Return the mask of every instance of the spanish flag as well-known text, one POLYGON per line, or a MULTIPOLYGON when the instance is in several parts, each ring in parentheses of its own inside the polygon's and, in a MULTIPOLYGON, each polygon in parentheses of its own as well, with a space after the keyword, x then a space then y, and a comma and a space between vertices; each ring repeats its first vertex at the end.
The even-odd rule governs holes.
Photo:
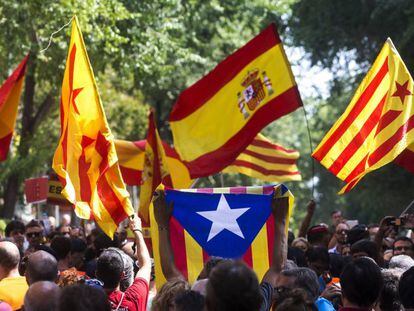
MULTIPOLYGON (((195 281, 203 268, 204 264, 208 260, 210 256, 207 252, 183 226, 173 215, 170 221, 170 237, 174 260, 176 266, 183 276, 191 283, 195 281)), ((274 238, 274 220, 273 215, 270 215, 261 228, 246 251, 241 258, 245 263, 255 271, 259 279, 261 279, 269 267, 272 261, 274 238)), ((271 185, 263 186, 241 187, 213 188, 185 189, 179 191, 187 192, 229 194, 264 194, 268 195, 273 193, 278 197, 288 197, 289 201, 289 208, 286 223, 286 235, 289 225, 289 220, 293 210, 294 198, 292 194, 286 186, 281 184, 275 186, 271 185)), ((162 272, 160 261, 159 239, 157 223, 154 218, 153 207, 151 204, 150 214, 151 212, 151 234, 157 286, 161 286, 166 280, 162 272)), ((220 235, 215 238, 219 239, 220 235)))
POLYGON ((209 74, 181 93, 170 115, 170 124, 174 140, 174 146, 190 172, 192 178, 207 176, 219 172, 232 163, 243 150, 247 147, 262 128, 273 121, 293 111, 301 106, 301 99, 294 78, 275 25, 272 24, 256 37, 223 61, 209 74))
MULTIPOLYGON (((170 179, 170 173, 166 159, 166 155, 156 127, 153 110, 151 110, 149 115, 148 130, 146 141, 145 149, 143 170, 141 178, 141 185, 139 201, 140 201, 140 206, 139 211, 145 221, 149 221, 149 208, 152 198, 154 192, 164 179, 170 179)), ((168 180, 168 184, 172 184, 172 182, 168 180)))
MULTIPOLYGON (((140 186, 141 184, 141 177, 144 165, 145 150, 146 144, 146 140, 135 141, 115 140, 115 144, 122 176, 126 184, 133 186, 133 185, 140 186)), ((178 189, 189 188, 193 182, 190 177, 187 169, 180 159, 178 154, 173 148, 163 141, 162 144, 165 151, 166 159, 170 174, 170 178, 162 182, 167 186, 178 189), (167 183, 171 181, 172 185, 167 183)))
POLYGON ((74 205, 77 216, 86 219, 94 219, 106 234, 112 237, 119 223, 134 212, 128 194, 121 176, 112 135, 107 122, 80 29, 76 16, 72 22, 72 30, 68 56, 63 80, 60 109, 61 119, 61 136, 53 160, 53 167, 64 187, 62 194, 74 205))
POLYGON ((297 181, 301 181, 301 175, 296 164, 299 154, 298 150, 287 149, 280 145, 274 143, 267 138, 263 134, 258 134, 251 143, 237 158, 232 164, 223 170, 224 173, 240 173, 251 177, 260 179, 265 181, 274 182, 297 181))
POLYGON ((391 40, 387 39, 372 67, 358 88, 351 102, 344 113, 336 122, 316 149, 312 156, 339 178, 346 182, 346 186, 342 189, 340 193, 348 192, 368 173, 381 167, 393 161, 410 145, 414 143, 414 129, 413 81, 411 76, 391 40))
POLYGON ((27 62, 30 55, 27 55, 14 71, 7 79, 0 88, 0 162, 6 160, 14 131, 17 115, 19 102, 23 84, 27 62))

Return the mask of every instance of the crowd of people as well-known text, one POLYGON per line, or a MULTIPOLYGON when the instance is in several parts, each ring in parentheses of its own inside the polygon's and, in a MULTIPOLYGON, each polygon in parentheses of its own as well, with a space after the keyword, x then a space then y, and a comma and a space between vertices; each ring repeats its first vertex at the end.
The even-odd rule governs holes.
POLYGON ((386 216, 379 224, 364 225, 343 219, 340 211, 332 211, 332 224, 311 225, 316 204, 311 200, 297 237, 286 231, 286 216, 288 212, 287 198, 274 198, 272 204, 274 223, 274 242, 271 264, 261 281, 245 263, 239 260, 213 257, 208 260, 195 283, 189 284, 175 265, 171 244, 169 224, 174 206, 166 204, 163 192, 159 190, 154 198, 154 213, 158 226, 161 269, 168 282, 156 289, 152 260, 143 236, 140 218, 136 215, 128 219, 128 226, 133 234, 133 239, 126 239, 125 230, 120 230, 112 240, 97 228, 85 233, 83 229, 66 224, 46 232, 43 221, 33 220, 25 224, 18 220, 10 221, 0 242, 0 311, 11 310, 39 311, 44 310, 153 310, 158 311, 179 310, 261 310, 343 310, 414 310, 414 246, 413 237, 408 235, 410 231, 402 230, 395 218, 386 216))

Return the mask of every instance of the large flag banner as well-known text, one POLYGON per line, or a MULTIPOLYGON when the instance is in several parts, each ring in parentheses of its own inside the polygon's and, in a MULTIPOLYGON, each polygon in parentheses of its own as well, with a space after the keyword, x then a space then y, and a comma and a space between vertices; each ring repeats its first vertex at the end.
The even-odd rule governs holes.
MULTIPOLYGON (((250 187, 215 188, 189 189, 179 191, 173 190, 166 190, 166 202, 174 201, 174 209, 170 224, 170 237, 176 266, 189 282, 194 282, 201 271, 205 262, 212 256, 217 256, 227 258, 240 258, 255 271, 260 280, 268 269, 272 261, 274 234, 274 220, 270 205, 273 194, 282 197, 289 197, 289 210, 286 225, 287 230, 290 216, 292 212, 294 197, 284 185, 276 186, 250 187)), ((162 284, 165 280, 160 264, 158 234, 157 224, 153 216, 153 210, 151 210, 151 232, 153 247, 157 285, 162 284)))
POLYGON ((251 143, 237 158, 232 164, 223 170, 224 173, 239 173, 266 181, 271 182, 300 181, 301 179, 301 175, 297 167, 296 163, 299 157, 299 153, 297 150, 287 149, 280 145, 272 142, 262 134, 258 134, 251 143))
POLYGON ((275 25, 271 24, 265 30, 223 61, 209 74, 181 93, 170 115, 170 124, 173 135, 175 148, 188 168, 192 178, 207 176, 221 171, 233 162, 237 157, 251 142, 263 127, 275 120, 293 111, 301 106, 301 99, 294 78, 275 25))
POLYGON ((6 80, 0 88, 0 162, 6 160, 9 150, 14 131, 17 115, 19 102, 23 84, 25 74, 26 66, 29 56, 28 54, 10 76, 6 80))
MULTIPOLYGON (((163 147, 162 142, 159 136, 154 118, 154 113, 152 109, 149 114, 148 129, 145 148, 143 172, 142 171, 141 182, 140 195, 139 199, 140 203, 139 212, 148 223, 149 218, 149 208, 153 194, 162 181, 166 179, 170 179, 170 176, 165 151, 163 147)), ((171 180, 169 180, 167 184, 172 184, 171 180)))
POLYGON ((346 186, 342 189, 340 193, 348 192, 368 173, 390 163, 410 145, 414 143, 414 126, 413 81, 411 76, 391 40, 389 38, 385 43, 376 60, 358 88, 351 102, 344 113, 335 123, 314 152, 312 156, 339 178, 346 182, 346 186))
POLYGON ((412 144, 409 146, 396 158, 395 163, 404 168, 408 171, 414 174, 414 144, 412 144))
POLYGON ((60 110, 61 118, 61 136, 53 160, 53 167, 64 187, 62 194, 74 205, 77 216, 86 219, 94 219, 106 234, 112 237, 119 223, 127 217, 134 213, 126 188, 121 176, 112 135, 107 122, 80 29, 76 17, 73 17, 71 37, 62 87, 60 110))
MULTIPOLYGON (((135 141, 115 140, 115 144, 122 176, 126 184, 133 186, 141 186, 141 177, 144 166, 146 140, 135 141)), ((165 142, 162 142, 165 152, 167 165, 170 173, 170 177, 162 181, 164 185, 175 189, 189 188, 193 182, 189 175, 188 169, 185 166, 180 159, 176 151, 165 142)))

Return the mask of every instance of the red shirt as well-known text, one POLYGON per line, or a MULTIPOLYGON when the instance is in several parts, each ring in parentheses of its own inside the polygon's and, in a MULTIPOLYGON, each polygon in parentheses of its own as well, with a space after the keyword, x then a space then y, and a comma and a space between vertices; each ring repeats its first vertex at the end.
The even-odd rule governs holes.
POLYGON ((141 278, 136 278, 131 286, 124 292, 117 290, 115 290, 108 295, 109 302, 110 302, 112 310, 125 311, 146 311, 149 290, 149 286, 145 280, 141 278), (117 308, 119 304, 119 308, 117 308))

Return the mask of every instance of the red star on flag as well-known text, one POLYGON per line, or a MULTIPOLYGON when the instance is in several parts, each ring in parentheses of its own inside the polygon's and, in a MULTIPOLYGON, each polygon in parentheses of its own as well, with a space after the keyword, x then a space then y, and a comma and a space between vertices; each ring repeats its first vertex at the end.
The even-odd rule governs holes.
POLYGON ((396 81, 396 86, 397 90, 395 92, 392 96, 393 97, 399 97, 403 105, 406 96, 412 95, 412 94, 408 89, 408 79, 404 84, 400 84, 397 82, 396 81))

